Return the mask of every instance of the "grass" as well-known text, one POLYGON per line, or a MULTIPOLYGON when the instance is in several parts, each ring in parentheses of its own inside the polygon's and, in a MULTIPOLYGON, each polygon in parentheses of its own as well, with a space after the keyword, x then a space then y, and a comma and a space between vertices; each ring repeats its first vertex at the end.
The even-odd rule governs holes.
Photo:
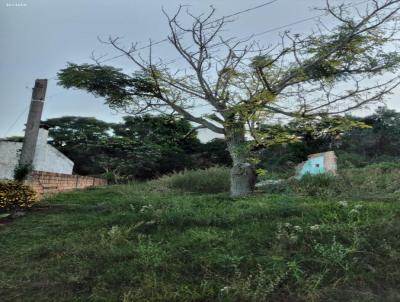
POLYGON ((225 193, 213 194, 195 194, 170 191, 160 193, 150 184, 132 184, 60 194, 47 199, 24 216, 0 227, 0 296, 2 302, 11 301, 400 301, 400 261, 400 205, 398 201, 382 202, 378 199, 366 201, 355 199, 339 200, 314 197, 296 197, 292 195, 257 195, 251 198, 233 201, 225 193))
POLYGON ((400 164, 396 162, 381 162, 383 163, 374 164, 361 168, 348 168, 339 170, 339 175, 335 177, 327 175, 319 175, 315 176, 307 175, 300 180, 292 179, 282 183, 264 188, 264 191, 268 193, 277 193, 282 194, 323 197, 324 198, 344 198, 370 200, 379 200, 383 201, 388 200, 399 201, 400 193, 400 164))
POLYGON ((226 167, 211 167, 211 168, 195 170, 187 170, 164 176, 149 183, 156 189, 164 191, 169 189, 183 191, 183 192, 200 193, 216 193, 229 192, 230 184, 230 169, 226 167))

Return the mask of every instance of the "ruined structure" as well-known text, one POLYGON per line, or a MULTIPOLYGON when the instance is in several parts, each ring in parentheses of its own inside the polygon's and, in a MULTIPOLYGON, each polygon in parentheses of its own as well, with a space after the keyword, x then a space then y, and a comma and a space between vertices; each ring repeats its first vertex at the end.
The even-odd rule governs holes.
POLYGON ((300 178, 307 174, 315 175, 320 174, 324 174, 326 173, 332 175, 337 175, 337 157, 333 151, 329 151, 322 153, 312 154, 308 156, 308 160, 303 162, 296 167, 296 178, 300 178))
MULTIPOLYGON (((55 148, 47 143, 48 137, 48 130, 46 126, 42 125, 39 130, 36 145, 33 162, 32 163, 33 169, 37 171, 59 173, 71 175, 73 170, 74 163, 67 157, 55 148)), ((23 142, 17 142, 4 140, 0 142, 0 179, 7 179, 12 180, 14 176, 14 170, 16 166, 18 166, 20 159, 20 152, 23 146, 23 142)))

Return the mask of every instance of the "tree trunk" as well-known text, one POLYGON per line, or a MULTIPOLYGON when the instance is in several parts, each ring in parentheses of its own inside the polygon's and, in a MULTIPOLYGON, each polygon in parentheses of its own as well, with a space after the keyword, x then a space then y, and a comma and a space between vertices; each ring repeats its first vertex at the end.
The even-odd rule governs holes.
POLYGON ((236 127, 232 129, 228 129, 226 134, 226 138, 229 152, 232 158, 233 164, 231 171, 231 180, 230 191, 231 197, 237 198, 247 196, 253 193, 256 180, 256 175, 254 167, 249 161, 249 151, 246 146, 244 125, 236 125, 236 127))

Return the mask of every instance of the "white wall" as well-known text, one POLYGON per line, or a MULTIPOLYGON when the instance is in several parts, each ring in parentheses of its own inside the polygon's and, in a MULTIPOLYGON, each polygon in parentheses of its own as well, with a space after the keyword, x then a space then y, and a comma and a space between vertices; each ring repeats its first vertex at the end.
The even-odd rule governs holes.
POLYGON ((1 141, 0 142, 0 179, 13 179, 14 171, 15 166, 18 164, 19 157, 18 156, 18 152, 22 147, 22 143, 17 142, 1 141))
POLYGON ((41 171, 58 173, 67 174, 72 174, 74 163, 68 158, 63 154, 53 147, 47 143, 48 135, 48 131, 44 129, 40 128, 38 138, 34 159, 33 164, 34 170, 41 171))
MULTIPOLYGON (((33 169, 39 171, 67 174, 72 174, 74 163, 68 158, 51 145, 47 144, 48 132, 47 130, 40 128, 39 134, 33 162, 33 169)), ((19 159, 19 155, 18 150, 22 149, 22 143, 18 142, 0 141, 0 179, 13 179, 14 169, 18 163, 19 159)))

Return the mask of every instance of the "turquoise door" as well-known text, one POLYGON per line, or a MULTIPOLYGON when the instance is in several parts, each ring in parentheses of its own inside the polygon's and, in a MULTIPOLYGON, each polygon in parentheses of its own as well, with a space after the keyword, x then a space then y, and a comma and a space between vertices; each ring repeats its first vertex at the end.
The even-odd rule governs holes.
POLYGON ((300 172, 300 177, 304 176, 305 174, 309 174, 314 175, 321 174, 325 173, 324 164, 324 158, 323 156, 319 156, 319 157, 312 158, 307 161, 306 162, 302 168, 302 169, 300 172))

